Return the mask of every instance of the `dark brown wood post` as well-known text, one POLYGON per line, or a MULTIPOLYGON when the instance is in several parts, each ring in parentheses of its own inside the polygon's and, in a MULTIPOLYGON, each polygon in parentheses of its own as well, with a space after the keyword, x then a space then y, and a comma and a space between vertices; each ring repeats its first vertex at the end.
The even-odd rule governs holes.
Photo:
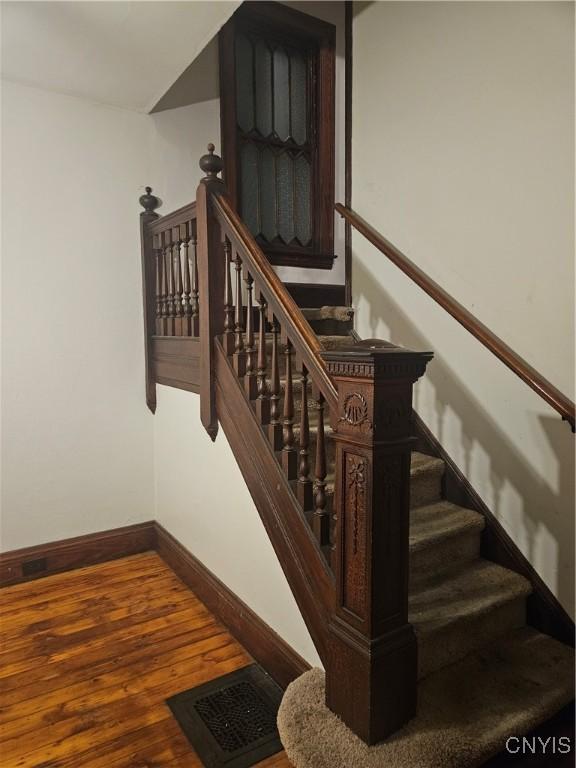
POLYGON ((225 316, 223 299, 224 289, 225 258, 220 228, 213 214, 212 203, 212 195, 224 193, 224 184, 218 176, 223 166, 221 158, 214 154, 214 144, 208 144, 208 153, 201 158, 199 164, 202 171, 206 174, 198 186, 196 199, 197 223, 197 249, 200 309, 199 321, 200 355, 200 399, 201 421, 211 438, 215 440, 218 430, 215 395, 214 376, 214 338, 223 333, 225 316))
POLYGON ((152 187, 145 187, 146 193, 139 198, 139 203, 145 209, 140 214, 141 255, 145 345, 145 383, 146 401, 149 409, 154 413, 156 409, 156 389, 152 355, 152 337, 156 331, 156 259, 153 244, 153 237, 149 230, 148 225, 160 216, 154 211, 160 204, 160 200, 152 194, 152 187))
POLYGON ((322 353, 338 389, 339 414, 335 430, 336 448, 335 504, 336 526, 334 565, 337 592, 336 611, 330 622, 332 655, 326 671, 326 701, 328 706, 367 744, 377 743, 398 729, 416 713, 417 649, 415 634, 408 620, 410 454, 412 445, 412 385, 424 372, 432 353, 409 351, 379 340, 367 340, 354 347, 322 353))

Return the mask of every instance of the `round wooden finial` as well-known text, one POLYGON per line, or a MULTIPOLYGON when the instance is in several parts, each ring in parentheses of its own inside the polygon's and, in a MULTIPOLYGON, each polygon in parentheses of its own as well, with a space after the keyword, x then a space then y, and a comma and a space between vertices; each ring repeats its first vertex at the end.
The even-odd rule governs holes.
POLYGON ((145 189, 146 194, 141 196, 139 200, 140 205, 145 209, 145 213, 153 213, 160 204, 160 200, 156 196, 152 195, 152 188, 148 186, 145 189))
POLYGON ((224 166, 222 160, 218 155, 214 154, 214 144, 210 143, 207 145, 208 153, 200 158, 199 165, 202 171, 206 174, 205 178, 210 179, 217 179, 218 175, 224 166))

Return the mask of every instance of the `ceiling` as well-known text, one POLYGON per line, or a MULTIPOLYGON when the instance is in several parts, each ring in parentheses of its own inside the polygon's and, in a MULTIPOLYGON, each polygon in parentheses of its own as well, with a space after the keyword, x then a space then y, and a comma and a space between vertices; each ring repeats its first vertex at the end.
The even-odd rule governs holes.
POLYGON ((130 2, 125 0, 48 2, 2 2, 2 77, 41 88, 77 96, 98 102, 143 112, 151 111, 196 58, 241 3, 223 0, 207 2, 191 0, 186 1, 158 0, 130 2))

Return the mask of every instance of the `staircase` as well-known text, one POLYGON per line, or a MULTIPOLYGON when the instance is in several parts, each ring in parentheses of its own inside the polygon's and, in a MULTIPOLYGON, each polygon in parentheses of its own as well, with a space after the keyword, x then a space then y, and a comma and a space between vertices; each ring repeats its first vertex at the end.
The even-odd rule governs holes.
MULTIPOLYGON (((549 715, 572 699, 573 655, 564 645, 526 628, 526 602, 533 588, 527 578, 480 556, 485 519, 479 512, 455 504, 443 498, 444 461, 413 450, 412 384, 422 375, 433 355, 406 350, 380 340, 360 341, 353 331, 353 309, 341 306, 299 308, 230 204, 218 175, 222 164, 211 148, 200 164, 207 175, 199 186, 196 204, 159 219, 154 212, 157 202, 150 192, 141 198, 145 321, 147 340, 147 399, 154 410, 156 375, 150 362, 152 345, 168 335, 196 337, 200 348, 200 406, 203 425, 214 440, 220 427, 224 430, 326 670, 326 704, 367 744, 377 743, 399 729, 416 714, 418 689, 422 682, 478 652, 485 653, 486 665, 497 663, 500 642, 525 644, 527 635, 538 638, 539 653, 555 659, 550 677, 549 715)), ((516 703, 519 713, 530 704, 519 697, 516 703)))

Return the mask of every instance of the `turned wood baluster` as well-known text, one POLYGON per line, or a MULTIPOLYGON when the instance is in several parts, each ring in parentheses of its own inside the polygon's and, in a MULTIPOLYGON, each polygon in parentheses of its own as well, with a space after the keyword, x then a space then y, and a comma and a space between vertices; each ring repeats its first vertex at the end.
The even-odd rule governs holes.
POLYGON ((156 300, 155 305, 155 335, 163 335, 162 320, 162 253, 159 235, 154 235, 153 240, 153 246, 155 257, 155 296, 156 300))
POLYGON ((299 447, 299 466, 297 492, 297 496, 302 508, 306 511, 312 508, 312 482, 309 476, 309 425, 308 402, 308 371, 303 365, 301 382, 302 386, 301 409, 299 447))
POLYGON ((291 343, 287 339, 284 352, 285 356, 285 378, 283 417, 283 438, 282 465, 289 480, 295 479, 297 472, 297 454, 294 445, 294 432, 293 428, 294 408, 292 361, 292 356, 293 352, 291 343))
POLYGON ((234 358, 234 368, 238 377, 244 377, 246 370, 246 358, 243 335, 244 331, 243 316, 242 277, 242 260, 237 252, 235 258, 236 284, 235 307, 235 335, 234 358))
POLYGON ((244 384, 246 394, 250 400, 254 400, 257 395, 257 384, 255 360, 256 350, 254 340, 253 317, 253 286, 254 280, 246 269, 245 281, 247 290, 246 327, 245 345, 246 355, 246 372, 244 384))
POLYGON ((266 318, 267 304, 263 296, 259 296, 259 326, 258 349, 257 374, 257 388, 258 396, 256 400, 256 414, 260 424, 267 425, 270 420, 270 403, 268 395, 268 390, 266 378, 267 366, 266 343, 266 332, 267 322, 266 318))
POLYGON ((280 382, 279 369, 278 346, 279 325, 275 317, 272 321, 272 352, 271 367, 270 390, 270 421, 268 427, 269 438, 274 451, 279 451, 282 447, 282 425, 280 419, 280 382))
POLYGON ((181 320, 182 326, 182 336, 191 336, 191 325, 192 315, 191 296, 190 273, 189 246, 190 236, 190 222, 180 225, 180 239, 182 243, 183 257, 183 268, 182 272, 183 278, 183 316, 181 320))
POLYGON ((317 401, 318 415, 317 438, 315 464, 314 501, 313 529, 319 545, 323 548, 330 545, 330 520, 326 508, 326 484, 325 480, 327 472, 326 451, 324 421, 324 407, 325 401, 323 396, 320 392, 317 401))
POLYGON ((172 252, 172 256, 174 279, 174 318, 175 335, 182 336, 183 302, 183 286, 181 260, 181 251, 180 228, 176 226, 172 231, 172 239, 173 243, 172 252))
POLYGON ((231 272, 231 245, 229 240, 225 237, 224 244, 225 265, 224 284, 224 326, 223 343, 225 351, 229 355, 233 354, 235 345, 234 338, 234 309, 232 299, 231 272))
POLYGON ((161 241, 161 266, 162 298, 162 304, 161 313, 162 317, 161 326, 161 335, 168 335, 168 326, 169 328, 168 317, 169 312, 168 307, 168 277, 166 255, 166 233, 164 232, 160 234, 161 241))
POLYGON ((175 336, 175 296, 174 265, 172 251, 172 243, 171 230, 164 231, 165 251, 165 258, 167 274, 167 335, 171 336, 175 336))
POLYGON ((196 221, 192 220, 189 224, 190 230, 190 255, 189 267, 191 274, 191 334, 194 338, 199 336, 199 315, 200 311, 199 300, 198 257, 197 246, 196 221))

